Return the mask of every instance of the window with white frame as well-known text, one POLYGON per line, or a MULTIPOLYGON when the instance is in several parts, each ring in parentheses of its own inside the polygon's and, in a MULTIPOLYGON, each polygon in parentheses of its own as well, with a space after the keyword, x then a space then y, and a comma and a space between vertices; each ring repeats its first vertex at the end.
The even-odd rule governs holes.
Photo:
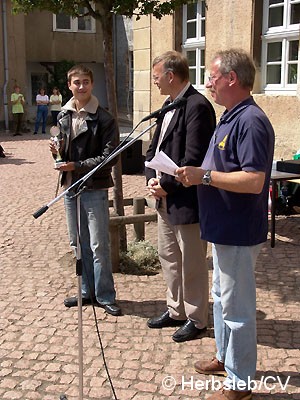
POLYGON ((205 69, 205 13, 206 9, 204 0, 200 0, 196 1, 194 0, 183 6, 183 48, 189 63, 190 75, 190 81, 196 89, 204 89, 205 69))
POLYGON ((88 11, 86 7, 82 7, 78 12, 83 15, 81 17, 73 18, 70 16, 62 13, 53 15, 53 27, 54 31, 71 32, 78 32, 95 33, 95 19, 90 15, 85 15, 88 11))
POLYGON ((297 82, 299 85, 299 44, 300 22, 300 0, 264 0, 262 48, 262 73, 264 90, 267 92, 286 92, 294 93, 297 89, 297 82))

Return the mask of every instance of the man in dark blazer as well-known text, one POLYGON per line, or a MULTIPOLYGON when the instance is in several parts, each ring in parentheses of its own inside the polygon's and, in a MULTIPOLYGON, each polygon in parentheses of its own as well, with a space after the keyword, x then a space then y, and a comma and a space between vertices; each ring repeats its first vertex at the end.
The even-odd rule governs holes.
MULTIPOLYGON (((146 175, 149 192, 157 200, 158 208, 158 250, 164 276, 167 286, 167 309, 162 315, 150 319, 147 323, 149 328, 159 328, 182 325, 172 336, 174 341, 179 342, 194 339, 206 330, 208 315, 208 271, 206 261, 206 243, 200 239, 200 233, 196 187, 186 188, 172 176, 146 167, 146 175)), ((167 112, 164 117, 158 120, 154 136, 146 155, 146 160, 150 161, 158 151, 163 151, 179 166, 200 166, 206 153, 212 135, 215 127, 215 113, 211 103, 192 86, 189 81, 189 68, 187 60, 182 54, 175 51, 169 51, 154 59, 152 66, 154 84, 159 88, 160 94, 169 96, 164 104, 184 97, 187 101, 185 105, 178 109, 167 112)))

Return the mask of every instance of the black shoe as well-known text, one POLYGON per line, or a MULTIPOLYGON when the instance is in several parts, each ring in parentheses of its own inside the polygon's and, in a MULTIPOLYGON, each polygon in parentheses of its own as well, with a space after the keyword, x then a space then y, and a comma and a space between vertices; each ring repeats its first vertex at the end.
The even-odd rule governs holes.
POLYGON ((121 314, 121 309, 116 303, 112 304, 102 304, 98 302, 97 305, 102 308, 104 308, 107 313, 114 316, 120 316, 121 314))
POLYGON ((172 339, 176 342, 182 342, 195 339, 198 336, 206 331, 207 329, 206 327, 202 329, 197 328, 191 320, 187 320, 186 323, 173 334, 172 339))
POLYGON ((36 135, 37 134, 36 130, 34 133, 33 131, 33 135, 36 135))
MULTIPOLYGON (((64 305, 69 308, 72 307, 76 307, 78 305, 78 301, 77 297, 69 297, 64 300, 64 305)), ((82 298, 82 304, 83 306, 87 305, 91 305, 92 303, 91 299, 89 298, 82 298)), ((97 304, 97 302, 95 298, 93 301, 94 304, 97 304)))
POLYGON ((173 327, 182 325, 187 321, 185 320, 176 320, 170 317, 169 315, 169 311, 168 310, 161 314, 160 316, 149 319, 147 322, 148 327, 157 329, 167 327, 173 327))

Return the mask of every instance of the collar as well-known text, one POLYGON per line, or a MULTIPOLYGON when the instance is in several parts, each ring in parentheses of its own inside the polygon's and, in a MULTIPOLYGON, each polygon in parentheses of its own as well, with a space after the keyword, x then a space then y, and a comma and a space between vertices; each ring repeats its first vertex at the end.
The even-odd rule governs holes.
POLYGON ((233 108, 230 111, 226 110, 224 112, 220 118, 220 122, 224 123, 229 122, 239 113, 250 105, 254 105, 256 104, 252 96, 249 96, 248 98, 239 103, 233 108))
MULTIPOLYGON (((173 101, 175 101, 175 100, 183 97, 191 85, 191 84, 189 81, 182 90, 176 97, 173 101)), ((164 105, 168 105, 169 104, 172 102, 170 96, 165 100, 164 105)))
POLYGON ((174 100, 178 99, 183 97, 186 92, 189 88, 191 84, 189 83, 191 82, 188 82, 183 89, 176 97, 174 100))
POLYGON ((85 112, 93 114, 95 114, 99 105, 98 99, 93 95, 92 94, 91 98, 87 104, 78 111, 77 110, 75 104, 75 99, 73 96, 62 108, 62 110, 67 111, 78 112, 85 112))

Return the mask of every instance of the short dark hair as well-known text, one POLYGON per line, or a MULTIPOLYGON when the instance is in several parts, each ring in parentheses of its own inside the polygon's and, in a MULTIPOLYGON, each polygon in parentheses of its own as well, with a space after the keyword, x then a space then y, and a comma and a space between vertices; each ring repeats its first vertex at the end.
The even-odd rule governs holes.
POLYGON ((219 70, 222 75, 228 74, 230 71, 234 71, 236 73, 241 86, 245 88, 250 88, 251 91, 254 84, 256 69, 252 57, 248 53, 241 49, 231 49, 227 50, 218 51, 214 56, 213 61, 220 60, 220 65, 219 70))
POLYGON ((93 81, 93 72, 87 67, 81 64, 79 64, 74 66, 67 72, 67 76, 68 82, 71 82, 72 77, 76 75, 88 75, 90 78, 92 83, 93 81))
POLYGON ((164 67, 166 72, 167 71, 171 71, 175 74, 179 76, 183 80, 189 80, 189 67, 187 59, 183 54, 176 51, 168 51, 157 57, 153 60, 152 67, 161 62, 163 62, 164 67))

